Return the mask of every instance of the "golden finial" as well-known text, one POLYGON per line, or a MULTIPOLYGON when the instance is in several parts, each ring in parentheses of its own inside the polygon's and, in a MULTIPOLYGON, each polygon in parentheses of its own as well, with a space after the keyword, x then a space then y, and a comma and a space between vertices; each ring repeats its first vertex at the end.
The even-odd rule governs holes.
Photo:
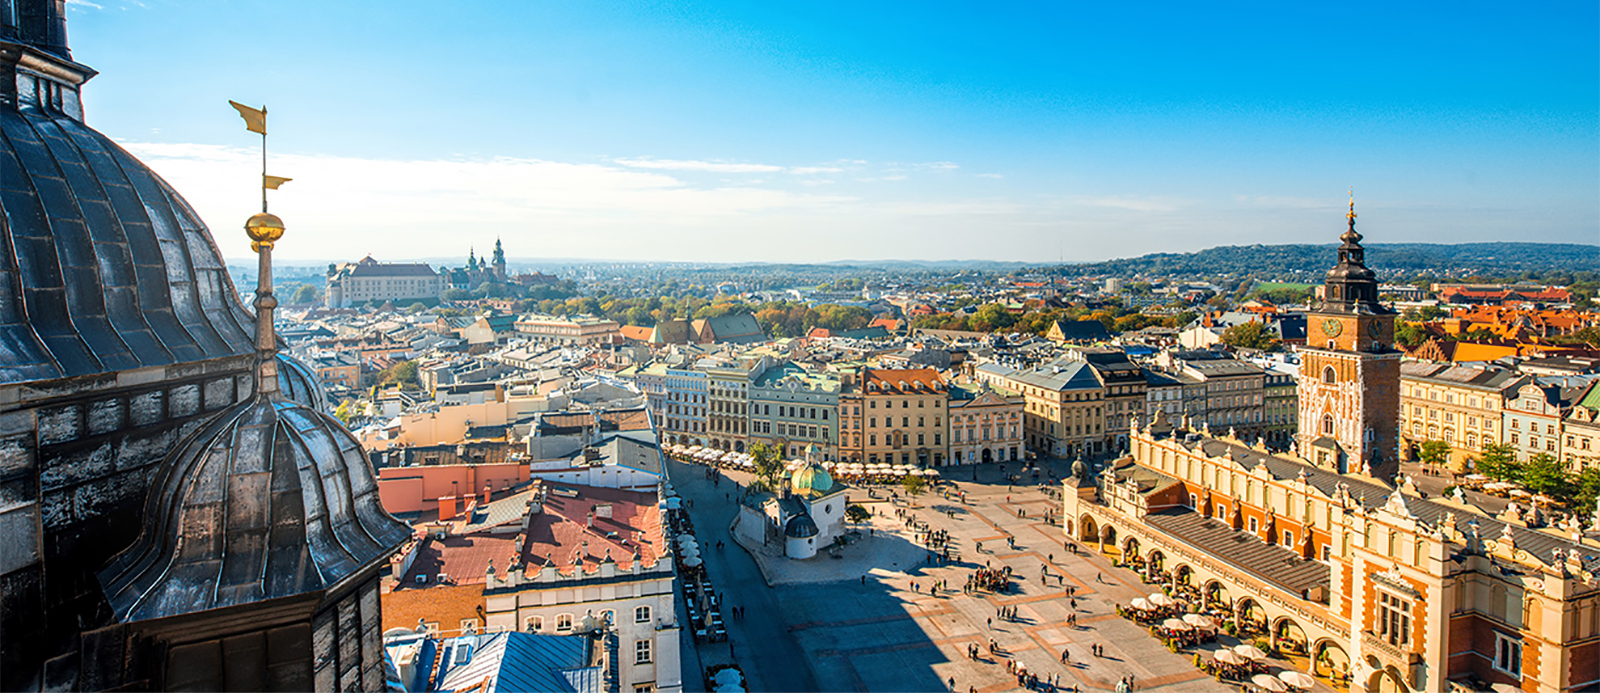
POLYGON ((1348 218, 1353 221, 1357 216, 1354 209, 1353 187, 1351 187, 1350 192, 1350 201, 1348 218))

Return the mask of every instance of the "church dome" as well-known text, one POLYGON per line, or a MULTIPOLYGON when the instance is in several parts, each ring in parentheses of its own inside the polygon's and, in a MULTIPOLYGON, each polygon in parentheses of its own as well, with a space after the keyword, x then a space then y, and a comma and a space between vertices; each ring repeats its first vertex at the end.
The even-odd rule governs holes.
POLYGON ((789 519, 785 526, 785 537, 793 539, 801 539, 815 537, 821 531, 808 513, 802 512, 789 519))
POLYGON ((291 356, 280 353, 277 357, 280 368, 280 387, 286 398, 292 402, 301 404, 320 413, 330 413, 327 399, 319 381, 310 368, 291 356))
POLYGON ((828 471, 815 464, 808 464, 791 475, 791 489, 802 493, 807 491, 828 492, 833 486, 833 481, 828 471))
POLYGON ((178 193, 135 157, 84 123, 78 88, 96 72, 67 58, 63 26, 57 50, 45 42, 24 42, 15 55, 0 56, 18 89, 0 103, 0 232, 0 283, 11 302, 0 306, 0 383, 29 382, 248 355, 253 351, 252 319, 239 300, 223 260, 204 224, 178 193))
POLYGON ((118 620, 125 622, 182 614, 326 590, 387 557, 412 535, 410 528, 382 509, 373 468, 356 439, 332 417, 273 394, 261 395, 231 407, 178 446, 159 469, 149 490, 144 527, 135 543, 100 572, 99 578, 118 620))

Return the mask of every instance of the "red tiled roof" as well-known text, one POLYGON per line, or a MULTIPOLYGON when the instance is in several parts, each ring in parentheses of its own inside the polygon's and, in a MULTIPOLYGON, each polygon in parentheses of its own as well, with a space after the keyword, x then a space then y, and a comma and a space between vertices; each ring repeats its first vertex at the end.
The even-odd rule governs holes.
POLYGON ((937 371, 929 368, 899 370, 881 369, 866 369, 863 373, 863 385, 867 394, 899 393, 914 394, 945 394, 944 380, 937 371), (901 381, 907 385, 903 391, 900 386, 901 381), (919 389, 915 384, 919 381, 923 384, 919 389), (888 386, 882 386, 886 382, 888 386))
POLYGON ((487 566, 492 561, 500 574, 505 572, 516 550, 514 534, 475 534, 471 535, 451 535, 442 540, 430 538, 417 545, 419 549, 411 566, 399 582, 398 588, 425 588, 437 585, 437 574, 444 573, 453 584, 484 583, 487 566), (416 584, 417 575, 426 576, 424 584, 416 584))
POLYGON ((526 531, 522 560, 531 572, 547 562, 563 572, 571 572, 576 556, 583 552, 586 542, 588 556, 582 561, 586 571, 596 571, 607 555, 620 566, 627 567, 637 552, 642 566, 653 566, 658 558, 667 554, 656 497, 654 493, 640 493, 608 488, 561 484, 548 484, 549 490, 541 513, 532 518, 526 531), (597 506, 610 504, 613 510, 611 518, 595 517, 591 527, 588 518, 597 506))

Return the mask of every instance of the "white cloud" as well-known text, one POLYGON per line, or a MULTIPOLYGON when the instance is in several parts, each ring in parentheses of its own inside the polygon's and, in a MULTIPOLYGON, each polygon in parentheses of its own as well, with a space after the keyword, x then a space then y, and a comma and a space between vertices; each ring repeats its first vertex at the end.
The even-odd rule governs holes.
POLYGON ((812 166, 790 167, 789 172, 802 175, 809 174, 832 173, 844 172, 844 168, 836 167, 812 166))
POLYGON ((1001 174, 995 173, 980 173, 976 176, 981 178, 998 179, 1002 179, 1005 177, 1001 174))
POLYGON ((739 173, 783 172, 785 168, 781 166, 744 163, 734 163, 715 161, 681 160, 660 160, 647 158, 615 159, 618 164, 636 168, 663 170, 702 171, 706 172, 739 173))
POLYGON ((945 161, 918 164, 919 167, 932 170, 937 170, 946 171, 959 169, 960 166, 954 163, 945 161))
POLYGON ((98 10, 103 9, 103 6, 87 0, 67 0, 66 4, 70 7, 79 8, 85 8, 98 10))
MULTIPOLYGON (((393 161, 343 157, 288 154, 272 156, 269 172, 295 180, 270 194, 273 212, 283 216, 290 229, 280 252, 287 259, 353 259, 367 253, 404 259, 450 253, 474 239, 522 235, 525 255, 609 257, 672 257, 677 243, 669 233, 679 229, 710 236, 748 224, 747 218, 791 210, 822 211, 855 201, 851 196, 789 191, 744 183, 698 188, 665 173, 643 172, 607 165, 519 159, 393 161)), ((236 226, 259 208, 258 152, 246 149, 200 144, 126 143, 122 144, 175 186, 196 207, 227 256, 246 256, 249 245, 236 226)), ((695 257, 697 251, 678 251, 678 257, 695 257)))

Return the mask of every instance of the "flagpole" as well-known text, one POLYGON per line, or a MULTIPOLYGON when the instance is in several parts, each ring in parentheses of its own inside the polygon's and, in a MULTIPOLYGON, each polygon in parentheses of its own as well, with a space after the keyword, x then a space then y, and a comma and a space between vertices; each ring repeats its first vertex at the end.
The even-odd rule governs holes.
POLYGON ((267 172, 267 137, 265 125, 267 109, 263 104, 262 111, 262 121, 263 125, 262 132, 262 175, 261 180, 262 212, 267 212, 266 176, 267 172))

